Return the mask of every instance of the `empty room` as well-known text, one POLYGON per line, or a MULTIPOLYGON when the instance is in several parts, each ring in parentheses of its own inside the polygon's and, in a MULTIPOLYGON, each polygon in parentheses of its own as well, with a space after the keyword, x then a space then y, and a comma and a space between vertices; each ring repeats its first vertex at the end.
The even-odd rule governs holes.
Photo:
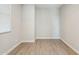
POLYGON ((79 29, 79 4, 49 4, 0 4, 0 55, 78 55, 79 53, 79 44, 78 46, 79 40, 79 31, 78 33, 79 29))

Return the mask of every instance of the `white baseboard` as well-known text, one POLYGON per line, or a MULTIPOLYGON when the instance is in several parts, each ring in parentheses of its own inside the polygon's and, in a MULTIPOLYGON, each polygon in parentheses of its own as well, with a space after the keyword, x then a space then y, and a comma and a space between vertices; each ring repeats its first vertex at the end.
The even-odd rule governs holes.
POLYGON ((78 50, 74 48, 65 41, 62 39, 61 38, 62 41, 74 51, 78 54, 79 54, 79 51, 78 50))
POLYGON ((36 37, 36 39, 60 39, 60 37, 36 37))
POLYGON ((29 41, 25 40, 27 41, 21 41, 24 42, 35 42, 35 40, 27 40, 29 41))
POLYGON ((1 55, 8 55, 8 53, 9 53, 15 48, 23 42, 20 42, 15 45, 10 49, 6 52, 1 55))

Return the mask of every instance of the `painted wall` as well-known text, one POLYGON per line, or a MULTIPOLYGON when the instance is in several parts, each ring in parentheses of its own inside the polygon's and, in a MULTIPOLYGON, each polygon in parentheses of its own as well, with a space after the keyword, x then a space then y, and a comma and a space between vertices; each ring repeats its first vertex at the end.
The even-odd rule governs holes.
POLYGON ((50 8, 36 8, 35 14, 36 18, 35 16, 36 26, 36 39, 59 39, 60 37, 60 31, 59 28, 60 30, 59 26, 60 28, 59 17, 59 9, 53 8, 54 9, 50 8))
MULTIPOLYGON (((11 32, 5 33, 0 34, 0 54, 2 54, 6 53, 13 47, 18 44, 21 40, 20 41, 21 37, 20 35, 21 27, 21 6, 19 5, 14 4, 16 5, 10 5, 11 7, 11 23, 12 27, 11 25, 12 29, 11 32)), ((6 5, 5 4, 5 6, 6 6, 6 5)), ((6 10, 6 12, 7 12, 7 11, 6 10)))
POLYGON ((11 31, 11 18, 10 14, 11 6, 9 5, 0 4, 0 33, 3 33, 11 31))
POLYGON ((61 10, 60 8, 61 13, 60 11, 61 19, 61 36, 62 40, 66 42, 66 44, 67 42, 69 46, 70 45, 73 49, 79 53, 79 5, 75 4, 77 5, 72 5, 74 4, 70 5, 66 5, 62 6, 61 10))
POLYGON ((23 31, 22 35, 23 33, 22 38, 23 40, 21 41, 26 42, 33 42, 35 39, 35 6, 30 4, 30 5, 27 4, 26 6, 26 4, 21 7, 23 7, 22 10, 23 8, 22 12, 23 10, 22 14, 23 12, 22 16, 23 14, 22 21, 23 19, 22 25, 23 23, 22 30, 23 28, 22 33, 23 31))

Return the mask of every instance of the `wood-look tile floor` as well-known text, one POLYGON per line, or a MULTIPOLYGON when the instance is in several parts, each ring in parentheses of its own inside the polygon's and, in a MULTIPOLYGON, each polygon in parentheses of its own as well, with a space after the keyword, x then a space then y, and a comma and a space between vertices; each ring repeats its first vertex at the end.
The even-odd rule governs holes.
POLYGON ((25 42, 21 44, 17 47, 11 52, 10 51, 9 55, 77 55, 74 51, 65 44, 60 40, 51 39, 53 40, 49 39, 45 39, 41 40, 43 39, 39 39, 34 42, 36 43, 27 43, 25 42))

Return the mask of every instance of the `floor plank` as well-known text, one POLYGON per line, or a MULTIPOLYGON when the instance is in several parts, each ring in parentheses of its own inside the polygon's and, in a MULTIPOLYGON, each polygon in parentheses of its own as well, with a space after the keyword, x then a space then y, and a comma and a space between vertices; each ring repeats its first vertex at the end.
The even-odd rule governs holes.
POLYGON ((12 51, 8 54, 10 55, 77 55, 77 53, 76 53, 70 48, 59 39, 58 40, 52 39, 39 39, 34 42, 36 43, 27 43, 25 42, 21 44, 12 51))

